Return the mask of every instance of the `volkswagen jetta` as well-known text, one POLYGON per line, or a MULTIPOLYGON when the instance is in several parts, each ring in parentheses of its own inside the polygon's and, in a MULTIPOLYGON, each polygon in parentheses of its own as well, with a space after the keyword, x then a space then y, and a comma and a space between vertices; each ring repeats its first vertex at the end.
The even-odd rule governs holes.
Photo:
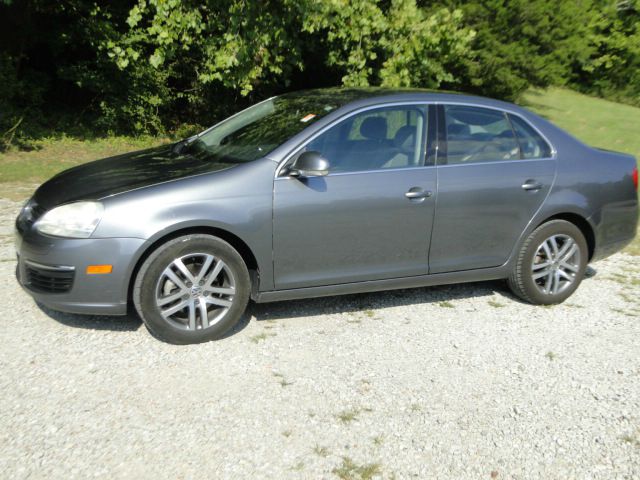
POLYGON ((327 89, 286 94, 263 101, 186 140, 174 144, 88 163, 60 173, 38 188, 16 219, 17 279, 35 300, 53 309, 78 313, 119 315, 133 305, 152 334, 172 343, 193 343, 219 338, 241 318, 249 299, 260 302, 504 278, 517 297, 535 304, 561 303, 578 288, 588 264, 622 249, 635 236, 638 216, 638 171, 634 157, 589 147, 542 118, 512 104, 479 97, 423 91, 398 91, 359 89, 327 89))

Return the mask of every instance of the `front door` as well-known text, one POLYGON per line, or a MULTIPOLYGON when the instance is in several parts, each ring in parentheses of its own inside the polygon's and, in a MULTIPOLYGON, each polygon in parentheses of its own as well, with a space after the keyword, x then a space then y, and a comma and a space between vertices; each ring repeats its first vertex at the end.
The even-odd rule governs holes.
POLYGON ((499 266, 506 262, 519 237, 546 197, 552 185, 555 173, 556 163, 548 144, 528 123, 519 117, 497 110, 468 106, 453 105, 440 107, 440 124, 446 128, 446 155, 438 154, 438 196, 429 261, 430 273, 437 273, 499 266))
POLYGON ((323 177, 295 178, 288 176, 286 170, 274 181, 273 232, 275 285, 277 289, 285 289, 384 279, 426 274, 428 270, 428 253, 436 190, 436 167, 425 163, 427 129, 427 107, 419 105, 402 105, 370 109, 354 114, 323 131, 299 151, 319 151, 330 163, 329 175, 323 177))

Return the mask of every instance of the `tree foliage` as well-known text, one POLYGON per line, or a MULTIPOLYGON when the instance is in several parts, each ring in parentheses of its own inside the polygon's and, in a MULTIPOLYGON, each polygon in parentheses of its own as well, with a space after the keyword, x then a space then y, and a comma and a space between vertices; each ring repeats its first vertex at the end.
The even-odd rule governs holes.
POLYGON ((438 88, 468 91, 511 100, 531 86, 569 84, 580 90, 640 104, 640 0, 624 0, 614 3, 608 0, 434 0, 99 0, 0 0, 0 82, 0 135, 12 140, 45 131, 76 131, 138 133, 160 133, 185 123, 208 124, 240 107, 281 91, 336 85, 360 86, 367 85, 438 88))
POLYGON ((589 54, 572 64, 572 75, 571 82, 578 90, 640 105, 640 0, 625 0, 615 3, 600 0, 597 8, 602 14, 591 18, 585 39, 589 49, 589 54))

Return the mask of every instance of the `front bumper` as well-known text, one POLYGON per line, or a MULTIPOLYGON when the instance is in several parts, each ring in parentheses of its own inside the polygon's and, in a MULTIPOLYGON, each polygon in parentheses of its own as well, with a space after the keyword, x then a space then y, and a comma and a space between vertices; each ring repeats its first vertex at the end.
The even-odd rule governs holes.
POLYGON ((134 238, 82 239, 64 239, 45 236, 32 231, 23 236, 16 231, 16 248, 18 256, 16 275, 19 283, 36 301, 54 310, 74 313, 104 315, 123 315, 127 313, 127 301, 129 282, 138 254, 145 240, 134 238), (87 265, 113 264, 112 274, 86 274, 87 265))

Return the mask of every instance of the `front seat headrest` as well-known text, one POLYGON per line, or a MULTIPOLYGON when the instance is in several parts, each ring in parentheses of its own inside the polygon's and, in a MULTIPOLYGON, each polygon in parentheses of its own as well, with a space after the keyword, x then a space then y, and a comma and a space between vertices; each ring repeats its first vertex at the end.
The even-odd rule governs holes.
POLYGON ((387 122, 385 118, 381 117, 367 117, 362 123, 360 127, 360 133, 362 137, 369 139, 379 140, 383 140, 387 138, 387 122))

